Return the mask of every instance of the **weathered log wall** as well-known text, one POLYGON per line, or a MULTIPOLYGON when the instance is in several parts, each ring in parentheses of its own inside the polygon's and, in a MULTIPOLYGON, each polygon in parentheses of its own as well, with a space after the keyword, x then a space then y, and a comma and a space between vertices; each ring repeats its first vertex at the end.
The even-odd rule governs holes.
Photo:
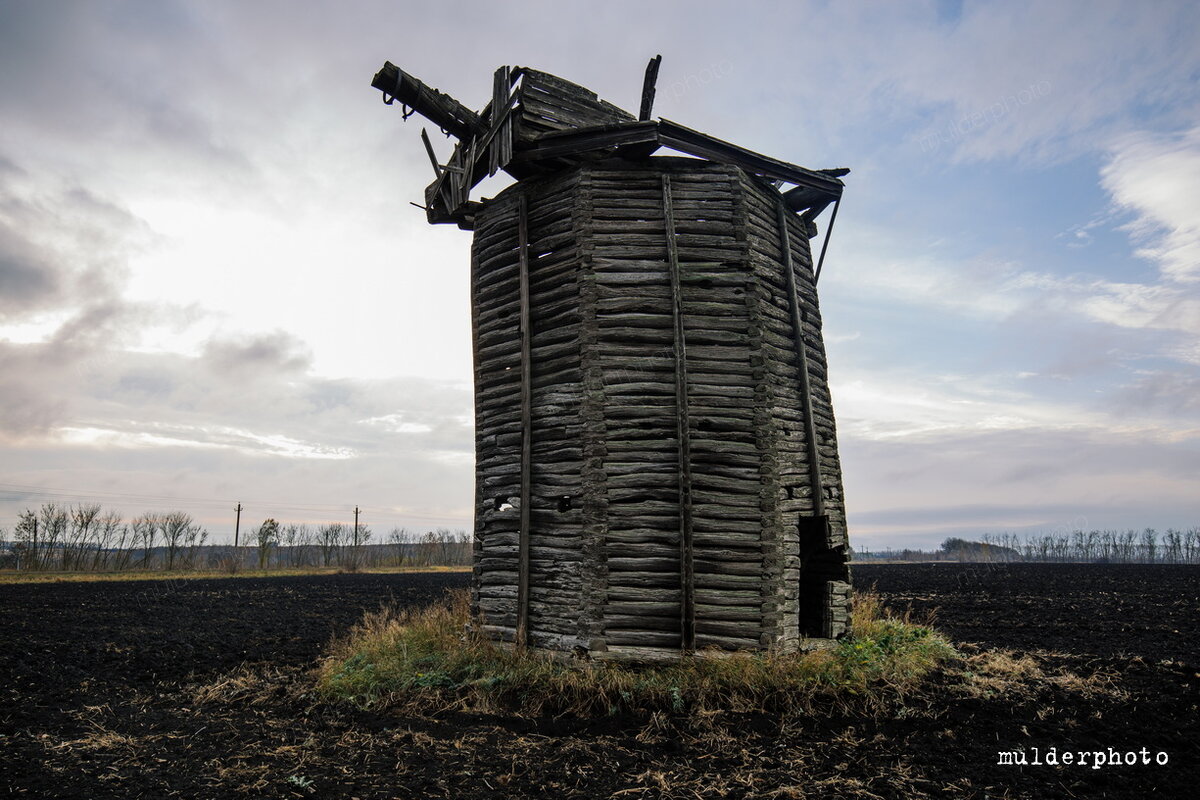
POLYGON ((655 158, 583 165, 509 187, 477 215, 472 260, 477 455, 475 605, 489 636, 562 651, 585 650, 597 657, 659 657, 699 648, 796 648, 803 637, 834 637, 844 630, 848 604, 845 519, 835 432, 808 241, 802 224, 773 186, 739 168, 694 159, 655 158))
POLYGON ((521 83, 517 91, 517 101, 520 112, 517 138, 521 141, 531 141, 544 133, 636 121, 633 115, 600 98, 592 91, 551 74, 527 68, 520 68, 521 83))

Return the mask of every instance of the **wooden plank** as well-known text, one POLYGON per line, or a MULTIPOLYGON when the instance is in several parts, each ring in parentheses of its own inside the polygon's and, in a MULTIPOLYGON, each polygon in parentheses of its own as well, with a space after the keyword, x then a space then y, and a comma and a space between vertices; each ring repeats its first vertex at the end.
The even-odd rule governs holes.
POLYGON ((683 301, 671 189, 671 176, 665 173, 661 176, 668 264, 671 284, 673 330, 674 338, 677 451, 679 478, 678 490, 680 545, 679 559, 681 595, 680 613, 681 647, 685 652, 694 649, 695 635, 695 618, 692 527, 690 428, 688 401, 687 359, 683 301))
POLYGON ((777 220, 783 264, 788 290, 793 329, 794 347, 797 361, 798 383, 805 430, 809 476, 812 493, 813 515, 821 518, 825 513, 820 460, 818 452, 807 354, 801 308, 791 251, 787 219, 788 211, 781 198, 777 205, 777 220))
POLYGON ((425 128, 421 129, 421 137, 435 174, 435 178, 440 178, 442 172, 442 168, 437 158, 425 128))
POLYGON ((621 123, 591 127, 584 129, 568 129, 540 135, 532 147, 513 157, 513 163, 519 164, 559 156, 572 156, 588 151, 657 141, 656 122, 621 123))
POLYGON ((652 111, 656 90, 656 82, 662 58, 660 53, 650 60, 647 66, 644 81, 640 108, 639 119, 643 121, 651 119, 652 111))
MULTIPOLYGON (((492 135, 501 134, 501 129, 507 119, 507 108, 509 97, 509 70, 508 66, 502 66, 494 72, 493 91, 490 122, 492 135)), ((488 159, 488 176, 494 175, 506 162, 502 161, 503 151, 503 138, 502 137, 488 144, 486 151, 488 159)))
POLYGON ((524 646, 528 637, 531 487, 532 427, 532 388, 531 337, 532 331, 529 296, 528 199, 523 191, 518 201, 519 296, 520 300, 519 321, 521 340, 521 376, 520 399, 521 413, 520 516, 518 568, 517 646, 524 646))
POLYGON ((760 154, 670 121, 665 119, 657 121, 659 142, 663 145, 703 158, 707 158, 723 163, 734 163, 770 178, 815 189, 833 198, 839 198, 845 186, 841 181, 826 174, 760 154))

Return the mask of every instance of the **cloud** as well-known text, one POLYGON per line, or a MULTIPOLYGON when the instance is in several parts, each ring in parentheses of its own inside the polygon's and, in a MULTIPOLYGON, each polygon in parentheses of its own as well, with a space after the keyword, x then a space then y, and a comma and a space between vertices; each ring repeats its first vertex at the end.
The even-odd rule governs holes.
POLYGON ((1182 418, 1192 418, 1200 429, 1200 370, 1190 375, 1177 370, 1142 370, 1135 381, 1123 387, 1117 394, 1118 409, 1130 413, 1138 413, 1152 410, 1182 418))
POLYGON ((115 202, 102 198, 79 186, 44 180, 34 184, 21 170, 14 179, 0 183, 0 326, 31 317, 59 307, 111 302, 116 297, 127 272, 126 260, 146 244, 147 232, 139 220, 115 202))
POLYGON ((919 20, 912 28, 888 32, 895 42, 905 42, 904 58, 884 45, 868 63, 889 62, 898 99, 916 102, 933 111, 923 135, 939 142, 938 154, 962 161, 1013 158, 1028 161, 1064 159, 1101 145, 1112 132, 1128 129, 1139 115, 1177 120, 1176 115, 1198 97, 1194 76, 1200 65, 1200 52, 1192 46, 1200 20, 1193 7, 1166 4, 1135 8, 1119 3, 1030 3, 970 4, 954 26, 933 27, 919 20))
MULTIPOLYGON (((1200 139, 1200 125, 1177 135, 1159 135, 1143 132, 1122 137, 1112 147, 1110 160, 1101 172, 1102 183, 1118 207, 1134 215, 1127 228, 1142 245, 1137 254, 1156 263, 1167 280, 1188 284, 1192 290, 1200 280, 1200 139)), ((1196 314, 1194 302, 1190 314, 1196 314)))
POLYGON ((855 541, 878 544, 896 540, 934 542, 947 535, 1041 529, 1178 527, 1194 524, 1200 517, 1193 476, 1200 473, 1200 428, 1185 437, 1165 438, 1155 430, 1119 430, 1087 426, 1072 429, 1031 426, 1023 429, 965 432, 960 430, 924 437, 918 442, 907 439, 867 441, 849 432, 841 440, 846 495, 855 541))
POLYGON ((1155 372, 1143 372, 1136 382, 1124 388, 1112 402, 1102 404, 1085 395, 1070 400, 1039 395, 1031 388, 1021 388, 1020 380, 1034 376, 910 373, 878 370, 862 371, 844 369, 835 374, 832 387, 841 434, 863 441, 901 441, 915 447, 932 447, 946 437, 1029 431, 1074 431, 1121 436, 1134 434, 1161 442, 1200 436, 1200 420, 1180 416, 1179 412, 1195 405, 1185 400, 1187 388, 1199 385, 1195 379, 1155 372), (1133 403, 1136 397, 1149 393, 1159 398, 1157 402, 1133 403))
POLYGON ((1167 283, 1148 284, 1114 281, 1083 273, 1066 274, 1028 269, 1018 262, 986 256, 965 257, 962 261, 935 254, 921 254, 922 248, 909 241, 899 239, 855 246, 857 250, 843 257, 843 264, 822 283, 854 288, 855 294, 888 298, 903 303, 983 319, 1004 320, 1017 314, 1032 311, 1058 316, 1070 316, 1124 328, 1165 330, 1200 335, 1200 299, 1192 291, 1167 283), (896 252, 915 254, 896 256, 896 252))
POLYGON ((312 360, 311 351, 307 344, 288 332, 278 330, 268 333, 253 334, 244 338, 211 338, 204 347, 203 359, 208 367, 218 373, 236 375, 240 378, 252 377, 265 371, 276 373, 304 372, 310 367, 312 360))
POLYGON ((0 221, 0 310, 6 317, 46 305, 48 299, 57 296, 59 288, 55 275, 42 264, 37 263, 37 257, 9 226, 0 221))
MULTIPOLYGON (((305 372, 305 344, 283 331, 270 336, 226 336, 195 356, 114 348, 65 362, 46 359, 51 343, 0 343, 0 444, 12 457, 4 482, 56 487, 68 493, 155 486, 151 494, 206 498, 260 498, 274 500, 276 515, 305 522, 324 518, 308 505, 360 504, 371 509, 371 523, 469 525, 473 457, 472 396, 469 384, 415 378, 380 380, 331 379, 305 372)), ((15 514, 17 500, 0 501, 0 514, 15 514)), ((105 505, 128 506, 119 499, 105 505)))
POLYGON ((14 345, 0 340, 0 446, 8 445, 20 440, 38 436, 48 430, 67 412, 70 396, 61 382, 61 372, 41 356, 46 348, 42 346, 14 345))
POLYGON ((202 165, 228 175, 248 168, 244 157, 220 138, 215 126, 214 105, 206 90, 214 79, 232 80, 219 43, 200 10, 184 2, 122 3, 104 6, 77 2, 54 6, 43 4, 7 4, 0 32, 0 110, 7 122, 0 136, 0 147, 20 148, 26 156, 49 160, 92 175, 120 173, 130 159, 95 161, 96 152, 118 150, 135 143, 140 178, 169 169, 177 182, 192 175, 190 167, 202 165))

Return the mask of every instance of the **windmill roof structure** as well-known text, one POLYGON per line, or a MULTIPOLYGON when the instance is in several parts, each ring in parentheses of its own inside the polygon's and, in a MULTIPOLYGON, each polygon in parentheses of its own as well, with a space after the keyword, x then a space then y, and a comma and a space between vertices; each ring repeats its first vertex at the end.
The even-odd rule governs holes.
POLYGON ((422 134, 437 177, 425 190, 426 208, 430 224, 453 223, 470 230, 479 203, 470 199, 471 190, 481 181, 501 170, 519 180, 584 161, 615 157, 640 160, 663 148, 718 163, 735 165, 780 185, 788 208, 803 215, 809 222, 841 197, 848 168, 810 169, 749 150, 667 119, 650 119, 659 57, 654 58, 647 69, 640 118, 572 82, 529 67, 499 67, 493 78, 493 100, 477 113, 387 61, 371 83, 384 94, 385 103, 401 102, 406 120, 415 110, 459 140, 447 164, 439 164, 426 134, 422 134))

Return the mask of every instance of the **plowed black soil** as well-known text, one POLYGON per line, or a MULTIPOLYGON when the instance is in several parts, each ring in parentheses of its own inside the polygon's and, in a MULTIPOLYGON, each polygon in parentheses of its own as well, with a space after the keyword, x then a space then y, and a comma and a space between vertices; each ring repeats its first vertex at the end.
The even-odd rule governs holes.
POLYGON ((961 643, 966 655, 997 647, 1030 654, 1052 680, 1032 692, 965 695, 954 687, 962 679, 950 669, 883 718, 829 714, 815 717, 725 714, 703 719, 514 719, 466 714, 408 717, 329 706, 308 696, 309 670, 329 640, 382 603, 424 603, 469 580, 464 574, 348 575, 251 579, 1 585, 0 598, 0 797, 159 798, 648 797, 1154 797, 1197 797, 1200 723, 1200 569, 1193 567, 1025 565, 858 565, 854 579, 859 588, 875 585, 895 609, 937 610, 937 627, 961 643), (1167 764, 1104 767, 998 765, 998 752, 1018 748, 1033 752, 1098 751, 1166 753, 1167 764))

